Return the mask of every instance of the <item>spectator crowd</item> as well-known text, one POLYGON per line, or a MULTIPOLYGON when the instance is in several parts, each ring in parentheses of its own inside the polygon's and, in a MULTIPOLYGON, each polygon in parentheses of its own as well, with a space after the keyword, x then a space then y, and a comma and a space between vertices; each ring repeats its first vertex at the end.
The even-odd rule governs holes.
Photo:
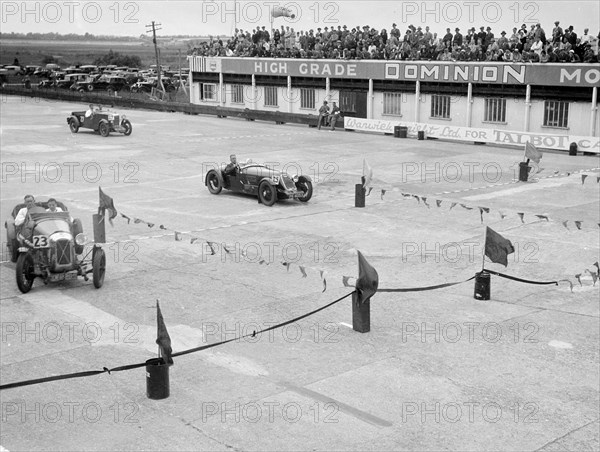
POLYGON ((577 35, 573 26, 563 29, 558 20, 548 35, 539 23, 528 28, 524 23, 520 29, 513 28, 512 33, 502 31, 497 38, 491 27, 481 26, 478 32, 474 26, 462 34, 460 28, 447 28, 445 34, 432 33, 429 26, 417 27, 410 25, 403 34, 394 23, 389 31, 385 29, 377 30, 366 25, 350 29, 346 26, 326 27, 297 32, 288 26, 269 31, 263 26, 250 31, 236 29, 234 35, 228 41, 213 38, 190 51, 191 55, 208 56, 293 58, 312 59, 358 59, 464 61, 537 62, 578 62, 593 63, 598 62, 598 43, 600 36, 591 36, 587 27, 581 36, 577 35))

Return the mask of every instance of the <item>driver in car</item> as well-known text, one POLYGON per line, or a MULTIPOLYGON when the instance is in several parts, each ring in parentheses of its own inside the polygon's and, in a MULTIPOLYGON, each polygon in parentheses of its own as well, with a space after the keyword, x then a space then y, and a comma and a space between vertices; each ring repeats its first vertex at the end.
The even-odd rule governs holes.
POLYGON ((237 173, 240 169, 239 165, 237 163, 237 158, 235 154, 231 154, 233 155, 230 155, 230 163, 225 167, 224 172, 225 175, 233 175, 237 173))
POLYGON ((26 206, 20 209, 16 217, 14 223, 16 227, 21 229, 22 235, 26 237, 31 236, 33 229, 33 221, 30 216, 31 213, 35 213, 44 212, 44 209, 40 207, 35 204, 35 198, 29 194, 24 197, 24 201, 26 206))
POLYGON ((60 207, 58 207, 57 202, 54 198, 49 198, 47 202, 48 208, 45 210, 48 212, 63 212, 63 209, 60 207))

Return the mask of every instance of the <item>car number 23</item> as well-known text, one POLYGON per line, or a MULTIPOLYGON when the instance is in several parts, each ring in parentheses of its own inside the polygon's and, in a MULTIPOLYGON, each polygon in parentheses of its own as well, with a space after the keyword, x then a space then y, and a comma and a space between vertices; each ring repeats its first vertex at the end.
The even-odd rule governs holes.
POLYGON ((42 235, 35 235, 37 236, 33 236, 33 244, 35 248, 45 248, 49 246, 47 237, 42 235))

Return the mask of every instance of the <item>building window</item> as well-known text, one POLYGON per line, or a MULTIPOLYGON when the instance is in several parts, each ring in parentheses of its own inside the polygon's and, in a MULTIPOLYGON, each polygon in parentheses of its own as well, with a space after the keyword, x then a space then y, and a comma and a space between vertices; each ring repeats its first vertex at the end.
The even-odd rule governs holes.
POLYGON ((203 83, 202 85, 201 98, 202 100, 215 101, 217 100, 217 85, 213 83, 203 83))
POLYGON ((485 122, 504 123, 506 122, 506 99, 498 98, 485 98, 485 109, 484 120, 485 122))
POLYGON ((566 128, 568 127, 568 121, 569 103, 564 101, 545 101, 544 110, 544 118, 543 125, 547 127, 566 128))
POLYGON ((278 104, 277 87, 273 86, 265 86, 264 89, 265 97, 264 106, 278 107, 278 104))
POLYGON ((232 85, 231 88, 232 89, 231 94, 231 103, 235 103, 242 104, 244 103, 243 89, 243 85, 232 85))
POLYGON ((402 93, 385 93, 383 98, 384 102, 383 113, 384 115, 388 115, 401 116, 402 93))
POLYGON ((447 95, 431 95, 431 117, 434 118, 450 119, 450 104, 451 98, 447 95))
POLYGON ((356 113, 357 94, 354 92, 340 91, 339 97, 340 103, 340 110, 346 113, 356 113))
POLYGON ((301 103, 300 108, 305 109, 310 109, 314 110, 315 108, 315 90, 313 89, 305 88, 301 88, 301 103))

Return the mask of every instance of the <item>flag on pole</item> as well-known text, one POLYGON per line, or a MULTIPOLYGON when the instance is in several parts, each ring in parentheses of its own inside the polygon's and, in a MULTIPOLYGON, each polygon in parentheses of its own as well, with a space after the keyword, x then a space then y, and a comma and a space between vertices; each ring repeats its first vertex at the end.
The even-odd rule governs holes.
POLYGON ((485 254, 492 262, 501 264, 505 266, 508 264, 507 257, 510 254, 514 253, 515 249, 510 241, 488 227, 486 227, 485 254))
POLYGON ((173 365, 172 355, 171 340, 165 325, 164 321, 159 304, 159 302, 157 299, 157 337, 156 342, 160 349, 160 353, 164 360, 165 364, 173 365))
POLYGON ((529 140, 525 145, 525 157, 532 160, 533 161, 538 164, 540 163, 542 156, 542 152, 535 147, 529 140))
POLYGON ((373 171, 372 169, 366 160, 365 158, 363 161, 363 176, 365 181, 364 182, 363 188, 366 189, 370 186, 373 176, 373 171))
POLYGON ((371 297, 376 293, 378 286, 378 272, 369 264, 360 251, 358 251, 358 258, 359 276, 355 284, 355 286, 358 292, 358 300, 360 304, 370 300, 371 297))
POLYGON ((117 211, 114 206, 114 202, 112 198, 104 193, 99 186, 99 203, 98 214, 102 216, 105 209, 109 211, 109 222, 113 225, 113 220, 117 215, 117 211))

